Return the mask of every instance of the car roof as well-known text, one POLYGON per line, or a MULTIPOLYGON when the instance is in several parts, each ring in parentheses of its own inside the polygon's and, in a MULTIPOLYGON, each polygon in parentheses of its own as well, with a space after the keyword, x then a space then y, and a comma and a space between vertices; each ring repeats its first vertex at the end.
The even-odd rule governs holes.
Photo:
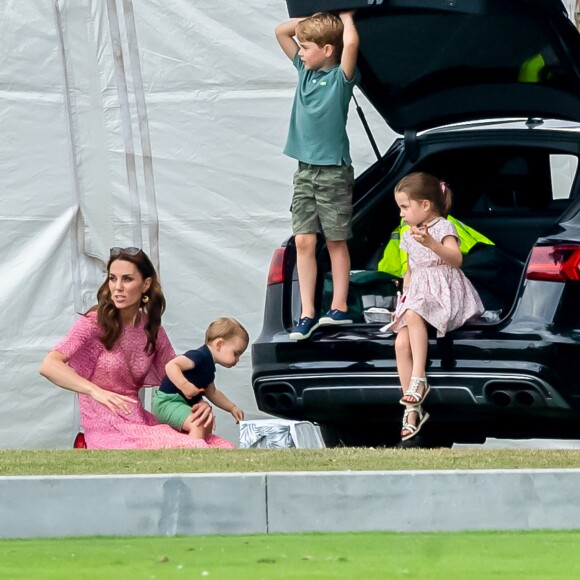
POLYGON ((360 87, 392 129, 401 134, 407 130, 418 131, 452 123, 504 117, 533 117, 580 121, 580 34, 570 20, 561 0, 286 0, 290 16, 301 16, 320 10, 356 9, 356 23, 360 38, 358 65, 362 74, 360 87))

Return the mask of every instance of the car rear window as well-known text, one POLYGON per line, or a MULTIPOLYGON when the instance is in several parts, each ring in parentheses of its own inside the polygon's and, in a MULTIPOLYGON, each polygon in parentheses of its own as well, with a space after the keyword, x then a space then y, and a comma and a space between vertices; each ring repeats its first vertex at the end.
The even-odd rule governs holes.
POLYGON ((527 212, 546 212, 561 211, 567 207, 578 166, 578 157, 570 154, 557 154, 542 150, 521 151, 489 163, 489 173, 481 179, 483 193, 471 210, 476 213, 480 212, 489 213, 513 212, 521 215, 527 212))
POLYGON ((552 154, 550 157, 550 167, 552 190, 553 200, 568 199, 571 197, 572 188, 578 169, 579 162, 577 157, 573 155, 561 154, 552 154))

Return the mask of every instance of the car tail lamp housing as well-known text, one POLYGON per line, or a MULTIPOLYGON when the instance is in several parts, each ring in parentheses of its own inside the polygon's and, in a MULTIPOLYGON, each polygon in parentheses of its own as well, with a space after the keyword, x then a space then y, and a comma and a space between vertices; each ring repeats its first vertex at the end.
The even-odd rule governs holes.
POLYGON ((557 281, 556 282, 576 281, 580 280, 580 244, 554 244, 556 245, 535 246, 532 250, 526 274, 526 278, 530 280, 557 281))
POLYGON ((285 255, 286 248, 279 248, 274 251, 269 269, 267 281, 267 285, 271 285, 284 282, 284 277, 285 255))
POLYGON ((79 432, 76 436, 73 444, 73 448, 76 449, 86 449, 87 447, 85 440, 84 434, 83 432, 79 432))

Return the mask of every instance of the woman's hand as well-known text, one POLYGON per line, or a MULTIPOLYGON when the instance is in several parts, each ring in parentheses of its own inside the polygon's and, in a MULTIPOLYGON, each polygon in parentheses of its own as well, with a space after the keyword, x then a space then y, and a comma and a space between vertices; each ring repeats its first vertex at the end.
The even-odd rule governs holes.
POLYGON ((136 404, 138 401, 128 396, 122 395, 106 390, 95 385, 95 387, 89 395, 96 401, 107 407, 113 414, 118 415, 122 414, 126 415, 131 413, 130 403, 136 404))
POLYGON ((106 390, 96 385, 90 381, 82 377, 72 368, 67 365, 68 357, 64 354, 58 351, 50 351, 42 361, 40 369, 40 374, 58 386, 77 393, 87 395, 107 407, 110 411, 116 415, 123 414, 128 414, 132 411, 128 403, 138 403, 135 399, 106 390))
POLYGON ((197 426, 202 426, 206 428, 210 427, 213 423, 215 419, 211 406, 205 401, 202 401, 192 406, 192 411, 193 417, 192 422, 197 426))

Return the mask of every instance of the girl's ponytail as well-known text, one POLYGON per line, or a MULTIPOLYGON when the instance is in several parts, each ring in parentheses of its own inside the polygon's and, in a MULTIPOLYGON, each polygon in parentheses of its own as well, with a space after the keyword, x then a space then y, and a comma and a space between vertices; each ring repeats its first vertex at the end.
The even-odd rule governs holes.
POLYGON ((452 192, 446 182, 440 180, 439 185, 439 189, 441 196, 441 203, 440 207, 443 217, 447 218, 449 214, 451 208, 452 202, 452 192))

